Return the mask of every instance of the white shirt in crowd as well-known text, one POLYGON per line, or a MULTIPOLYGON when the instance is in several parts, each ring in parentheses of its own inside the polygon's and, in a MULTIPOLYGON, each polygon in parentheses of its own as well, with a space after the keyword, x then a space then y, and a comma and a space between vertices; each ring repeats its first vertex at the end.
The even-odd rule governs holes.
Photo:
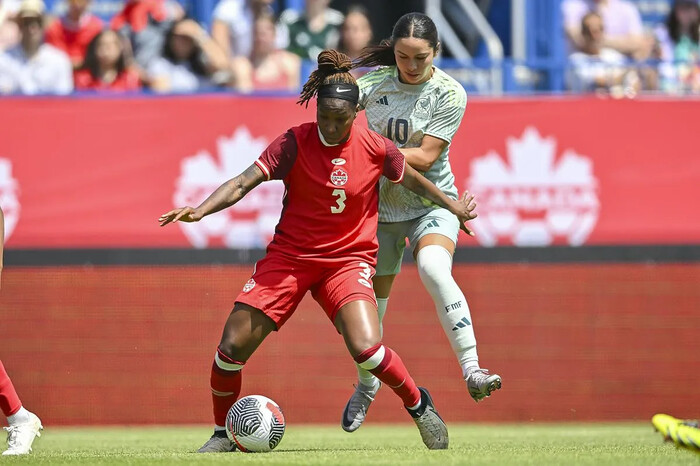
POLYGON ((149 76, 154 79, 167 80, 168 86, 168 92, 173 92, 177 93, 186 92, 193 92, 205 87, 212 86, 211 82, 208 78, 195 74, 188 63, 174 63, 160 56, 150 64, 147 71, 149 76))
POLYGON ((67 55, 61 51, 48 44, 42 44, 36 54, 30 58, 26 57, 20 45, 0 54, 0 94, 23 94, 27 95, 42 94, 69 94, 73 89, 73 72, 71 63, 67 55))
MULTIPOLYGON (((596 12, 601 15, 603 21, 605 34, 611 37, 621 37, 629 35, 639 35, 643 33, 643 25, 641 16, 639 11, 635 5, 629 1, 625 0, 609 0, 599 5, 594 0, 563 0, 561 5, 564 27, 568 29, 571 28, 579 28, 582 20, 585 15, 590 12, 596 12)), ((575 49, 570 43, 571 51, 575 49)))
MULTIPOLYGON (((251 55, 253 40, 253 30, 254 16, 252 10, 248 8, 246 0, 221 0, 217 5, 212 14, 214 20, 220 21, 228 26, 230 41, 231 56, 243 56, 248 57, 251 55)), ((277 48, 284 49, 288 44, 288 39, 278 27, 276 42, 277 48)))
POLYGON ((594 90, 599 80, 606 83, 608 87, 614 85, 624 73, 626 69, 627 58, 622 54, 613 49, 607 48, 602 48, 598 55, 591 55, 581 52, 576 52, 570 55, 569 59, 572 70, 569 77, 571 82, 569 84, 571 89, 576 91, 583 92, 594 90))

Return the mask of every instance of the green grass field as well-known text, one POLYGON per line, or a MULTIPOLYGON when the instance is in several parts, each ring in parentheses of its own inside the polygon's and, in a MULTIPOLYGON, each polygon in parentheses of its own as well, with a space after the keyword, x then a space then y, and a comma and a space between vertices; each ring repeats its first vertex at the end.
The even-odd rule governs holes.
POLYGON ((35 443, 33 453, 26 457, 0 457, 0 464, 78 464, 95 465, 214 464, 317 465, 404 464, 530 465, 700 465, 700 455, 663 442, 660 435, 653 432, 650 423, 613 423, 607 424, 526 424, 450 425, 450 448, 445 451, 427 451, 413 425, 369 425, 350 435, 335 426, 293 426, 288 429, 281 443, 275 451, 265 454, 228 453, 224 454, 193 454, 209 435, 209 429, 202 427, 69 428, 49 427, 35 443))

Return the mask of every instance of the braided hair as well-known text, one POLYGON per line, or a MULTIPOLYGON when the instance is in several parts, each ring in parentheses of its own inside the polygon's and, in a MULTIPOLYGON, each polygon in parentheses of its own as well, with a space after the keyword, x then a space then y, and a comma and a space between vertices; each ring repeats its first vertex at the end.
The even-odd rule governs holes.
POLYGON ((358 85, 355 79, 349 72, 352 67, 352 61, 346 54, 330 49, 321 52, 318 56, 318 68, 312 72, 308 80, 304 85, 297 103, 308 107, 309 101, 317 95, 320 87, 327 84, 347 84, 358 85))

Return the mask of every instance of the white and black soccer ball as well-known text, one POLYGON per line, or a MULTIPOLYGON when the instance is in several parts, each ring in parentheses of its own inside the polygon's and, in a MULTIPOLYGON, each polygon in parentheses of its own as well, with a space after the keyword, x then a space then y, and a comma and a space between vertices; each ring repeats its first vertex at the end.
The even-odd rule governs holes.
POLYGON ((226 431, 229 438, 242 452, 268 452, 274 449, 279 443, 284 435, 286 424, 282 411, 278 404, 265 396, 257 395, 251 395, 238 399, 228 412, 226 420, 226 431))

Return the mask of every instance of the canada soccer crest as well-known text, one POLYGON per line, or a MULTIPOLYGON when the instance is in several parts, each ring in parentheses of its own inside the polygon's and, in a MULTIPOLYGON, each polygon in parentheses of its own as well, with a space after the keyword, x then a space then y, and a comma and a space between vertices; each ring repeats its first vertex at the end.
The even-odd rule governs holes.
POLYGON ((9 159, 0 158, 0 205, 4 213, 4 227, 5 241, 7 241, 12 234, 18 222, 20 214, 20 205, 18 197, 19 186, 16 179, 12 178, 12 163, 9 159))
POLYGON ((338 169, 333 170, 330 177, 331 183, 336 186, 342 186, 346 184, 348 180, 348 175, 345 170, 341 168, 336 168, 338 169))
MULTIPOLYGON (((247 194, 245 198, 232 207, 208 216, 205 222, 186 223, 179 222, 180 227, 195 248, 205 248, 219 245, 230 248, 262 248, 271 240, 281 212, 284 187, 282 181, 269 181, 261 184, 247 194)), ((263 138, 253 138, 246 127, 239 127, 231 137, 220 137, 217 141, 218 155, 213 157, 207 150, 201 150, 194 155, 186 157, 181 161, 180 177, 176 180, 176 188, 172 198, 175 207, 184 205, 197 206, 221 184, 242 172, 253 163, 267 146, 268 142, 263 138)))
POLYGON ((254 279, 252 278, 247 281, 243 288, 243 292, 247 293, 248 292, 249 292, 255 287, 256 283, 254 279))
POLYGON ((556 141, 554 137, 541 137, 536 128, 527 127, 520 138, 508 138, 506 160, 493 150, 471 162, 471 176, 467 182, 467 188, 477 196, 479 216, 473 221, 477 239, 485 246, 508 244, 519 246, 544 246, 553 244, 582 245, 596 225, 599 213, 598 182, 594 176, 592 160, 567 148, 560 156, 556 157, 556 141))

